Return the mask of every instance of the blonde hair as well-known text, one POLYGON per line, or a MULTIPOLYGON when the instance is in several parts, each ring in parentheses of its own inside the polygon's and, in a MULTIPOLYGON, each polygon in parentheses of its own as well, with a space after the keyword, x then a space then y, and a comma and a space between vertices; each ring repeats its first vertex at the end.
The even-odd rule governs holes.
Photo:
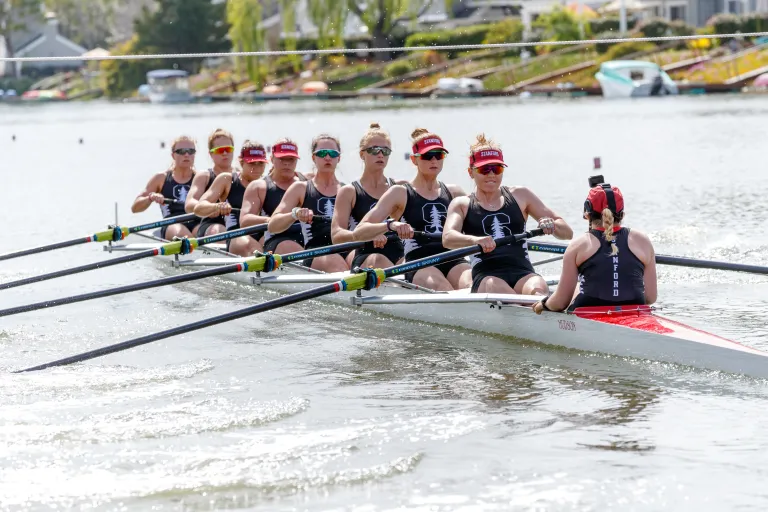
POLYGON ((214 148, 213 144, 214 140, 219 137, 225 137, 229 139, 234 146, 234 138, 230 132, 220 128, 218 128, 209 135, 208 140, 208 147, 209 151, 214 148))
POLYGON ((260 149, 264 150, 266 155, 266 149, 264 145, 262 143, 248 139, 246 139, 243 143, 241 147, 241 154, 243 150, 254 149, 260 149))
POLYGON ((609 208, 605 208, 602 212, 601 216, 602 218, 602 226, 604 229, 604 238, 607 242, 611 243, 611 255, 614 256, 618 254, 618 248, 616 243, 616 239, 613 233, 614 223, 615 220, 612 212, 609 208))
POLYGON ((364 150, 372 138, 379 136, 385 139, 389 145, 391 141, 389 134, 381 128, 378 123, 374 122, 370 124, 369 128, 366 132, 361 139, 360 144, 360 150, 364 150))
POLYGON ((411 134, 412 144, 415 145, 422 140, 426 138, 431 137, 439 138, 439 136, 435 134, 424 128, 415 128, 411 134))
POLYGON ((477 135, 475 143, 470 146, 471 153, 474 153, 479 150, 485 150, 490 149, 501 150, 500 146, 494 141, 491 139, 487 139, 484 133, 480 133, 482 134, 477 135))
POLYGON ((323 133, 318 135, 312 140, 311 147, 311 152, 313 156, 318 144, 322 141, 326 140, 333 141, 336 145, 339 152, 341 151, 340 143, 339 139, 331 135, 323 133))
MULTIPOLYGON (((172 141, 171 150, 172 154, 176 150, 176 146, 181 142, 188 142, 192 143, 192 145, 196 147, 196 141, 191 137, 187 135, 181 135, 176 138, 172 141)), ((167 170, 174 171, 176 167, 176 162, 172 158, 172 161, 167 170)), ((193 169, 194 171, 194 164, 193 169)))

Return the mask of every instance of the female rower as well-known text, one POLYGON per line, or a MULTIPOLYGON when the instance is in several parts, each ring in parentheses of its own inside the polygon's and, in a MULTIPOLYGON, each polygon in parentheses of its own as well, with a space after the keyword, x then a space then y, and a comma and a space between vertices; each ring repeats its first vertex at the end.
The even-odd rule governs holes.
POLYGON ((502 151, 495 143, 480 135, 475 144, 471 146, 468 171, 476 186, 476 191, 469 196, 456 198, 450 204, 443 234, 443 246, 453 249, 478 244, 482 247, 483 253, 472 257, 472 292, 495 293, 548 294, 548 287, 544 279, 535 273, 528 256, 527 244, 507 244, 496 248, 495 239, 524 232, 528 216, 535 218, 546 234, 551 234, 560 239, 572 239, 572 231, 566 222, 549 208, 527 187, 509 187, 501 184, 505 166, 502 151))
MULTIPOLYGON (((214 165, 205 171, 196 171, 185 205, 185 210, 190 213, 194 212, 200 199, 213 183, 216 177, 223 173, 230 173, 232 169, 232 163, 234 155, 234 140, 230 132, 217 128, 208 138, 208 150, 214 165)), ((221 233, 226 231, 224 218, 220 216, 205 218, 201 221, 198 231, 199 237, 221 233)))
MULTIPOLYGON (((388 133, 381 129, 379 124, 373 122, 360 142, 360 156, 364 164, 363 174, 359 180, 341 188, 338 193, 331 228, 332 240, 334 244, 356 241, 352 232, 367 213, 372 209, 387 190, 396 183, 383 175, 391 153, 391 141, 388 133)), ((403 245, 399 239, 389 239, 382 234, 373 238, 372 242, 366 243, 364 247, 351 253, 347 258, 350 268, 363 267, 382 268, 392 266, 403 257, 403 245)))
MULTIPOLYGON (((444 159, 448 152, 439 136, 421 127, 412 132, 412 162, 416 167, 417 174, 410 182, 390 187, 371 211, 366 214, 354 231, 355 240, 369 240, 388 231, 395 231, 404 242, 405 261, 410 261, 446 251, 441 241, 423 242, 413 238, 414 230, 436 235, 442 234, 448 207, 454 197, 465 196, 464 190, 457 185, 446 185, 437 179, 443 167, 444 159), (386 220, 387 218, 396 219, 401 221, 386 220)), ((406 278, 415 284, 440 291, 471 287, 472 282, 471 269, 468 263, 460 259, 406 274, 406 278)))
POLYGON ((621 190, 608 184, 600 184, 590 190, 585 205, 585 214, 590 224, 590 231, 580 236, 569 245, 565 252, 559 285, 553 294, 534 305, 534 311, 539 314, 545 309, 552 311, 573 310, 580 307, 637 305, 652 304, 657 300, 657 280, 654 248, 650 240, 644 233, 620 226, 624 215, 624 202, 621 190), (578 281, 581 285, 574 299, 573 293, 578 281))
MULTIPOLYGON (((194 210, 195 214, 200 217, 224 217, 226 230, 235 230, 240 228, 239 218, 242 207, 245 190, 250 183, 261 178, 264 173, 267 161, 266 150, 263 144, 246 139, 241 149, 239 160, 243 172, 233 171, 229 173, 222 173, 216 177, 209 189, 204 193, 194 210)), ((255 236, 247 235, 227 241, 228 251, 241 256, 251 256, 257 250, 262 250, 255 236)))
MULTIPOLYGON (((263 179, 251 182, 246 189, 243 199, 243 205, 240 217, 240 223, 242 227, 246 227, 269 222, 271 217, 282 200, 287 190, 296 181, 306 181, 306 177, 295 171, 299 159, 297 144, 289 138, 282 138, 272 147, 271 154, 272 167, 268 175, 263 179)), ((281 254, 300 251, 303 249, 304 239, 300 224, 296 222, 287 229, 279 234, 274 234, 267 231, 263 240, 264 251, 281 254)))
MULTIPOLYGON (((153 175, 143 192, 136 197, 131 208, 133 213, 143 212, 154 202, 160 205, 163 218, 185 214, 184 203, 190 190, 194 174, 194 165, 196 149, 194 139, 187 136, 180 136, 173 141, 171 148, 172 165, 165 171, 153 175), (166 199, 174 200, 169 204, 165 204, 166 199)), ((160 236, 169 241, 175 237, 190 237, 195 235, 198 229, 199 219, 163 227, 160 236)))
MULTIPOLYGON (((311 180, 295 182, 289 187, 278 206, 273 212, 269 222, 269 232, 275 234, 284 233, 298 220, 302 223, 305 249, 328 246, 332 244, 330 219, 333 215, 336 197, 343 184, 336 178, 335 171, 340 159, 340 144, 337 138, 323 133, 313 139, 311 149, 316 170, 311 180), (314 219, 315 215, 327 216, 329 221, 314 219)), ((312 268, 326 272, 341 272, 349 270, 346 260, 338 253, 313 258, 310 262, 305 262, 312 268)))

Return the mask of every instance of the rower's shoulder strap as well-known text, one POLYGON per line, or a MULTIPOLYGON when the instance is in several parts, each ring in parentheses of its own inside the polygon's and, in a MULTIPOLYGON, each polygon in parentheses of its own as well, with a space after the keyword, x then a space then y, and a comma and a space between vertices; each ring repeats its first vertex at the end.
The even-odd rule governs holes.
POLYGON ((453 200, 453 196, 450 191, 450 190, 445 183, 441 182, 439 182, 441 193, 445 195, 447 198, 449 203, 453 200))
POLYGON ((355 188, 356 194, 356 195, 361 196, 366 194, 366 193, 362 186, 360 182, 356 180, 352 182, 353 187, 355 188))

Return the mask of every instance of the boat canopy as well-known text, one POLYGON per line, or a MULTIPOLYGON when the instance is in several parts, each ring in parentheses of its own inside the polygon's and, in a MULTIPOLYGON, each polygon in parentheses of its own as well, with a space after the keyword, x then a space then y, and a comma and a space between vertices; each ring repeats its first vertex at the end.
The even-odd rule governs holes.
POLYGON ((149 71, 146 75, 148 79, 159 79, 180 78, 184 78, 189 75, 188 71, 180 70, 166 69, 168 70, 157 70, 149 71))

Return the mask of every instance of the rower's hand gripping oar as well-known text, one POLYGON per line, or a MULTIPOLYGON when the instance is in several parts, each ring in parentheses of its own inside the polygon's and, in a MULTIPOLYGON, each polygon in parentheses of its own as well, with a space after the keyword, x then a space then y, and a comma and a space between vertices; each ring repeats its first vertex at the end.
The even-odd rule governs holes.
MULTIPOLYGON (((697 268, 732 271, 768 275, 768 267, 748 264, 735 263, 720 261, 706 260, 657 254, 655 258, 657 264, 697 268)), ((528 244, 528 249, 532 251, 563 254, 568 246, 564 244, 548 243, 536 243, 528 244)))
MULTIPOLYGON (((174 336, 237 319, 341 291, 369 290, 377 287, 387 278, 450 261, 481 252, 482 248, 478 245, 473 245, 383 269, 366 269, 360 273, 350 275, 337 282, 274 299, 263 303, 195 322, 108 346, 37 366, 14 372, 15 373, 34 371, 81 362, 174 336)), ((542 229, 535 229, 530 231, 497 239, 497 246, 513 243, 544 234, 542 229)))
POLYGON ((248 227, 199 238, 182 238, 155 248, 128 255, 71 268, 0 284, 0 290, 11 288, 61 277, 138 260, 159 255, 167 255, 188 254, 198 247, 205 245, 246 235, 258 234, 267 230, 267 223, 248 227))
MULTIPOLYGON (((319 257, 326 255, 342 253, 363 247, 366 242, 350 242, 300 251, 282 255, 274 254, 263 254, 238 263, 223 265, 214 268, 162 278, 146 282, 128 285, 56 299, 52 299, 35 303, 0 310, 0 317, 9 316, 27 312, 127 293, 198 280, 206 278, 240 272, 269 272, 278 268, 284 263, 319 257)), ((390 236, 395 237, 394 232, 390 236)))
POLYGON ((13 252, 0 255, 0 261, 13 259, 20 257, 78 245, 93 242, 115 242, 123 239, 130 234, 134 233, 185 222, 197 219, 194 214, 179 215, 181 216, 170 217, 150 223, 129 227, 117 227, 88 236, 28 249, 13 252))

